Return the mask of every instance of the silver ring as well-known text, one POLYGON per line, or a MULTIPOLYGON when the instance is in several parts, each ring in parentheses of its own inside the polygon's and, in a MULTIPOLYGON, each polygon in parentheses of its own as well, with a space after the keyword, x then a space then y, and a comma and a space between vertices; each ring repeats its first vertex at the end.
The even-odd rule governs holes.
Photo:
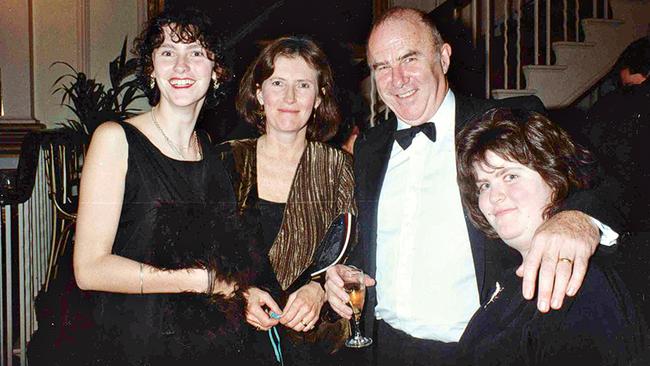
POLYGON ((562 257, 563 258, 559 258, 559 262, 566 262, 570 265, 572 265, 573 261, 570 258, 562 257))

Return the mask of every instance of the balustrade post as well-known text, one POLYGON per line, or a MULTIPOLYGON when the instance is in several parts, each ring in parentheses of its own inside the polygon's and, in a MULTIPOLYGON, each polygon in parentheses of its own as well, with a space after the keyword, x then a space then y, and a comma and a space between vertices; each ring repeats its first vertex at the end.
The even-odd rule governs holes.
POLYGON ((568 20, 568 14, 566 0, 562 0, 562 32, 563 36, 562 40, 566 42, 569 38, 569 31, 567 26, 568 20))
POLYGON ((517 45, 516 49, 517 49, 516 53, 517 57, 516 76, 516 88, 517 90, 521 89, 521 51, 522 53, 521 46, 521 18, 522 20, 521 13, 522 11, 521 0, 517 0, 516 6, 517 16, 517 45))
POLYGON ((491 91, 490 80, 490 72, 491 64, 490 60, 491 56, 490 49, 491 25, 490 8, 490 0, 485 0, 485 13, 484 15, 485 23, 484 27, 485 31, 485 82, 486 98, 489 99, 491 91))
POLYGON ((504 73, 503 72, 504 78, 504 82, 503 89, 509 89, 508 78, 508 73, 509 69, 508 60, 509 52, 508 54, 509 29, 508 25, 509 15, 509 0, 504 0, 504 43, 503 47, 504 53, 503 61, 504 73))
POLYGON ((545 57, 546 61, 545 64, 550 66, 551 62, 551 0, 546 0, 546 30, 545 28, 546 34, 546 53, 545 57))
POLYGON ((534 61, 535 59, 534 64, 537 65, 539 64, 539 0, 534 0, 534 61))
POLYGON ((578 42, 580 41, 579 37, 580 21, 580 14, 579 16, 580 7, 579 0, 575 0, 575 41, 578 42))

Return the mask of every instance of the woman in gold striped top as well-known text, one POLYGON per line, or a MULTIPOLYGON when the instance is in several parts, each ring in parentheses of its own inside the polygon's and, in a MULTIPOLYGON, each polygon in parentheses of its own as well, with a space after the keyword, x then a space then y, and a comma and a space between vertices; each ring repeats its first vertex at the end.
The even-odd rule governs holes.
POLYGON ((312 40, 296 37, 284 37, 271 42, 249 67, 241 82, 236 108, 248 122, 254 124, 261 134, 260 138, 227 142, 223 147, 225 162, 230 162, 234 187, 241 214, 254 213, 259 218, 272 273, 268 275, 271 283, 263 289, 257 288, 248 291, 247 322, 262 331, 280 323, 289 335, 290 342, 283 343, 286 362, 299 364, 318 364, 322 355, 317 349, 333 349, 335 340, 344 339, 347 321, 323 326, 319 322, 321 309, 326 299, 324 290, 318 282, 311 281, 290 294, 286 293, 303 271, 311 264, 317 245, 324 236, 329 225, 340 212, 355 212, 352 161, 351 155, 322 143, 334 136, 340 117, 334 96, 332 73, 323 51, 312 40), (306 340, 319 338, 325 332, 329 341, 314 345, 306 340), (278 319, 272 318, 266 311, 272 311, 282 316, 278 319), (281 307, 281 302, 285 297, 287 302, 281 307))

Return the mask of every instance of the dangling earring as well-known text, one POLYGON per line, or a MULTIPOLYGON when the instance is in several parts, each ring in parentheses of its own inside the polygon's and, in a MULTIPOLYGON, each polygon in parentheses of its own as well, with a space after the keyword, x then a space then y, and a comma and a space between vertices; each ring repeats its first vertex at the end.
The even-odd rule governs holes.
POLYGON ((213 80, 213 88, 215 91, 219 89, 220 84, 217 80, 216 78, 214 79, 213 80))
POLYGON ((154 77, 150 77, 150 81, 149 85, 151 89, 154 89, 156 85, 156 79, 154 77))
POLYGON ((265 114, 264 105, 260 103, 260 107, 256 113, 258 117, 257 128, 258 126, 258 131, 261 135, 266 133, 266 118, 265 114))
POLYGON ((261 103, 259 109, 256 113, 258 116, 260 120, 260 121, 264 120, 265 115, 264 110, 264 105, 262 104, 261 103))

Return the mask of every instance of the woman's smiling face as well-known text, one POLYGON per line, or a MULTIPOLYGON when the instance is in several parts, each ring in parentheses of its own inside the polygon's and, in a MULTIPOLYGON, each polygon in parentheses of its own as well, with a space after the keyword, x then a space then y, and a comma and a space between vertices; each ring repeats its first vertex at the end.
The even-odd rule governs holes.
POLYGON ((311 115, 321 102, 318 93, 318 72, 301 57, 289 57, 280 55, 275 59, 273 74, 265 80, 257 91, 257 99, 264 109, 266 120, 266 133, 280 132, 287 133, 305 133, 307 124, 311 115))
POLYGON ((477 178, 476 182, 479 194, 478 202, 479 208, 483 214, 502 240, 512 247, 523 253, 527 251, 538 227, 545 221, 544 212, 551 202, 553 191, 538 172, 518 162, 505 159, 491 151, 487 151, 485 161, 473 163, 477 178))
POLYGON ((207 52, 197 41, 190 43, 176 42, 171 29, 168 25, 164 30, 165 37, 163 43, 153 51, 153 68, 152 75, 155 79, 161 95, 161 99, 171 104, 179 106, 189 106, 203 101, 205 97, 210 84, 216 76, 214 69, 215 63, 208 58, 207 52))

